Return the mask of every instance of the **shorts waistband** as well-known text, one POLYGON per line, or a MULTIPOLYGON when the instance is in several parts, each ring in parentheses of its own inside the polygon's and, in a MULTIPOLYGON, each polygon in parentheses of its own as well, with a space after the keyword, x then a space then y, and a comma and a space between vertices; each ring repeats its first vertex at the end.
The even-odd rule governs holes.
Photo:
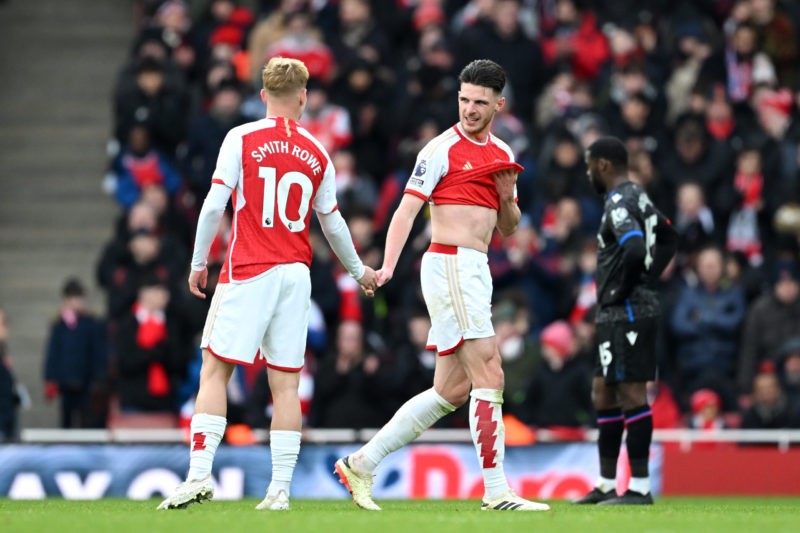
POLYGON ((436 243, 431 243, 428 249, 429 252, 435 253, 439 253, 451 255, 456 255, 458 252, 458 246, 448 245, 436 243))

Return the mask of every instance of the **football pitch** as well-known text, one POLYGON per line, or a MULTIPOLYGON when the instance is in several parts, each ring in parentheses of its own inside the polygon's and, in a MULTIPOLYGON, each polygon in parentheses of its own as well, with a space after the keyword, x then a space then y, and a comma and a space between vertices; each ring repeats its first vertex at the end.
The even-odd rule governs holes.
POLYGON ((20 501, 0 499, 0 531, 11 533, 42 532, 60 533, 97 531, 118 533, 183 532, 213 532, 291 531, 321 533, 356 532, 386 533, 393 532, 417 533, 426 532, 524 532, 529 531, 578 533, 583 532, 643 533, 654 532, 752 532, 767 533, 800 531, 800 498, 659 498, 653 507, 595 507, 575 506, 563 501, 551 502, 552 512, 481 512, 478 501, 451 500, 445 501, 382 501, 383 512, 360 511, 348 500, 293 500, 291 512, 254 511, 257 500, 215 501, 193 506, 186 510, 156 511, 158 500, 138 501, 111 499, 88 501, 72 501, 53 499, 38 501, 20 501))

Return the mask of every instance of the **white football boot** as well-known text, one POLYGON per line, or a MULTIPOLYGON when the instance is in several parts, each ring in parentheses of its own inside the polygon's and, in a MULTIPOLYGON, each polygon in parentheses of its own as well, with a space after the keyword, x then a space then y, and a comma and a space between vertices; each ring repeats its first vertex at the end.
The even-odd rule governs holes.
POLYGON ((275 495, 271 495, 267 494, 263 500, 256 506, 256 510, 288 511, 290 508, 289 499, 286 491, 281 490, 275 495))
POLYGON ((167 498, 158 506, 157 510, 178 509, 183 509, 194 503, 200 503, 212 499, 214 494, 214 488, 211 476, 208 476, 200 480, 185 481, 179 485, 171 496, 167 498))
POLYGON ((524 499, 515 494, 513 490, 510 490, 494 501, 489 502, 484 499, 481 506, 481 511, 550 511, 549 505, 542 503, 535 502, 524 499))
POLYGON ((371 493, 373 484, 373 475, 368 475, 362 476, 355 472, 350 466, 348 456, 338 460, 335 464, 335 468, 334 473, 339 477, 340 483, 344 484, 351 494, 356 505, 366 510, 379 511, 382 509, 373 501, 371 493))

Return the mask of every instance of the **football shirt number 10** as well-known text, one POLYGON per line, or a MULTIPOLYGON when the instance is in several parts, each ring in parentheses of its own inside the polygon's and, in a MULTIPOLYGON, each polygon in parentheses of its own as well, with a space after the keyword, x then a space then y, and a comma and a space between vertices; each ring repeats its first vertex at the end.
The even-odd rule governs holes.
POLYGON ((259 166, 259 178, 264 179, 264 190, 262 216, 262 226, 266 228, 274 228, 276 205, 279 218, 290 232, 299 232, 305 229, 305 219, 310 207, 310 199, 313 192, 313 184, 309 177, 298 171, 289 171, 278 178, 276 168, 259 166), (298 206, 298 219, 294 220, 290 219, 287 214, 287 207, 291 186, 297 184, 301 189, 301 196, 298 206))

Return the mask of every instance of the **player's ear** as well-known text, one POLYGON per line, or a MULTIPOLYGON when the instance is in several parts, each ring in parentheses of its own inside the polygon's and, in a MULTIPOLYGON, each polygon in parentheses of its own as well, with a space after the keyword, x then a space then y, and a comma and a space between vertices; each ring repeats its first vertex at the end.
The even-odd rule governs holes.
POLYGON ((498 99, 495 110, 497 112, 501 111, 504 107, 506 103, 506 99, 503 95, 498 99))
POLYGON ((265 105, 268 103, 267 100, 267 95, 266 90, 262 88, 260 92, 260 96, 262 101, 265 105))

